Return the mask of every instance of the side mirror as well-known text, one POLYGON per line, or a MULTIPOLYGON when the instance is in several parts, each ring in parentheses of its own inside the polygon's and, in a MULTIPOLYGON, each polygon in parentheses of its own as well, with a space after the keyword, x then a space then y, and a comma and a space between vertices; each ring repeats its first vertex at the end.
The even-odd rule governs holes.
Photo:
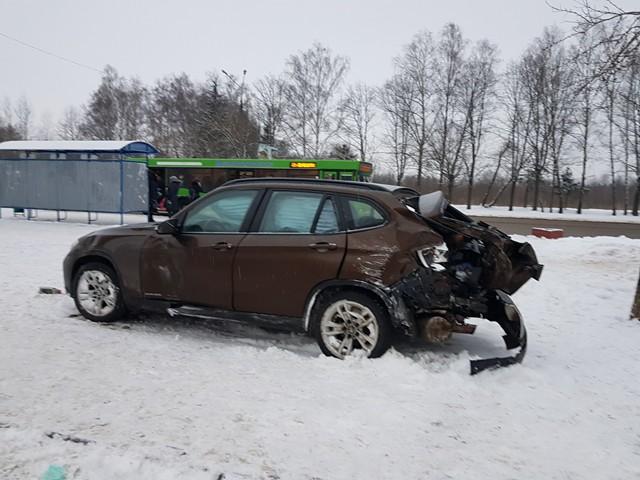
POLYGON ((179 232, 176 219, 170 219, 158 224, 155 231, 159 234, 169 234, 174 235, 179 232))

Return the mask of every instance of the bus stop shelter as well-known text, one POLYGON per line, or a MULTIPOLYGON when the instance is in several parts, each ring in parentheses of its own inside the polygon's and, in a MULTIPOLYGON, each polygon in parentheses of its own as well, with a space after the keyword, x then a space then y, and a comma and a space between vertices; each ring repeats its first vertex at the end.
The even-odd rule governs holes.
POLYGON ((122 224, 124 213, 143 213, 149 210, 147 160, 159 152, 153 145, 140 141, 10 141, 0 143, 0 207, 30 210, 56 210, 60 219, 60 212, 74 211, 87 213, 90 222, 92 213, 109 213, 120 214, 122 224))

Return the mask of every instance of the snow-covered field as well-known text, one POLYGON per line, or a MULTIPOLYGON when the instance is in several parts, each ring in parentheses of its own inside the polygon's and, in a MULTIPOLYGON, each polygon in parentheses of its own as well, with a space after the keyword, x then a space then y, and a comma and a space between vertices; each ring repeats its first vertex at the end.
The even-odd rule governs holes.
POLYGON ((343 362, 321 356, 314 342, 302 336, 267 333, 257 329, 187 322, 159 317, 108 326, 82 321, 68 297, 36 294, 39 285, 62 287, 61 262, 73 240, 96 227, 16 219, 0 219, 0 479, 39 479, 50 464, 65 466, 68 479, 442 479, 640 479, 640 322, 627 319, 640 265, 640 240, 601 237, 548 240, 530 238, 546 268, 540 283, 530 282, 515 297, 527 320, 531 348, 522 365, 469 377, 468 358, 500 349, 499 329, 482 321, 475 336, 455 336, 446 347, 428 349, 406 344, 377 360, 357 359, 343 362), (87 444, 64 441, 64 435, 87 440, 87 444))
POLYGON ((534 211, 530 208, 516 207, 511 211, 507 207, 503 206, 483 207, 479 205, 472 205, 471 209, 467 209, 465 205, 454 205, 469 216, 504 217, 565 220, 624 223, 640 223, 640 216, 624 215, 620 209, 614 217, 611 210, 597 209, 584 209, 581 214, 576 213, 576 209, 572 208, 568 208, 561 214, 558 213, 556 208, 551 212, 547 209, 544 211, 538 210, 534 211))

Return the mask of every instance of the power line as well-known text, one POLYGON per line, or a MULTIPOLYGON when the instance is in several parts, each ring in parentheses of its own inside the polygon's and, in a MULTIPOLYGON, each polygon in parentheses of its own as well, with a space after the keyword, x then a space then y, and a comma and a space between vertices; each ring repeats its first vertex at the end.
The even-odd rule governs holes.
POLYGON ((104 72, 96 68, 68 58, 54 53, 43 49, 13 37, 4 33, 0 32, 0 36, 26 47, 33 49, 41 53, 58 59, 75 65, 80 67, 88 69, 101 74, 104 72))

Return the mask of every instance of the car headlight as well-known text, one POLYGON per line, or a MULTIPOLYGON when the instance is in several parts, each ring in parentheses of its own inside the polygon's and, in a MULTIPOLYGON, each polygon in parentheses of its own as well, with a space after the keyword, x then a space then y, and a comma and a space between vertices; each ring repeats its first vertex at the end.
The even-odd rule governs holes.
POLYGON ((434 247, 428 247, 417 251, 418 258, 420 262, 425 268, 429 268, 435 271, 442 271, 446 269, 444 265, 448 259, 448 249, 445 243, 434 247))

